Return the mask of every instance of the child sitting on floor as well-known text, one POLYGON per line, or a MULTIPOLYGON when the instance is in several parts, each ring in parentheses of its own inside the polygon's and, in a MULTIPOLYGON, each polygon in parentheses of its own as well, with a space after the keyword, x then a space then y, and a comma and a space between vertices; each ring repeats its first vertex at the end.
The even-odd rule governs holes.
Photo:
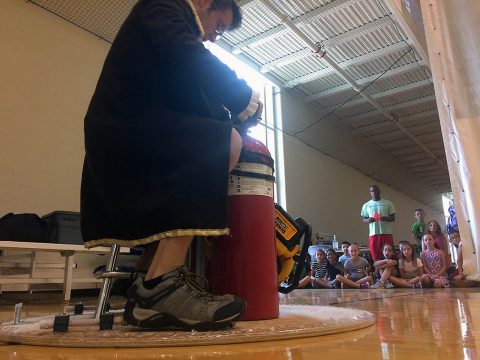
POLYGON ((348 249, 349 249, 350 258, 345 262, 344 266, 345 276, 338 274, 336 277, 337 281, 348 287, 355 288, 369 288, 372 277, 368 275, 370 270, 370 266, 367 260, 359 256, 359 247, 355 244, 351 244, 348 249))
POLYGON ((397 265, 398 263, 395 256, 393 247, 389 244, 384 244, 382 251, 383 259, 375 261, 374 266, 380 277, 379 281, 374 285, 373 284, 372 288, 393 288, 393 284, 389 280, 391 275, 395 276, 398 275, 397 265))
POLYGON ((318 281, 324 278, 326 271, 327 262, 325 252, 321 249, 317 249, 315 255, 316 261, 312 262, 311 267, 311 273, 303 278, 299 283, 298 288, 304 288, 310 285, 314 288, 322 287, 318 283, 318 281))
POLYGON ((337 256, 336 252, 332 249, 327 249, 327 256, 328 264, 327 262, 326 272, 324 280, 325 286, 327 288, 340 288, 340 284, 336 278, 337 275, 344 275, 344 267, 341 262, 337 260, 337 256))
POLYGON ((416 256, 416 247, 412 247, 414 246, 408 242, 405 242, 401 248, 401 257, 399 261, 399 273, 400 277, 394 276, 390 276, 390 280, 395 286, 402 287, 407 287, 422 288, 422 280, 425 278, 422 261, 416 256))
POLYGON ((448 265, 444 251, 436 248, 435 245, 435 238, 430 234, 425 234, 422 239, 422 244, 425 250, 421 253, 421 260, 424 266, 424 272, 429 276, 425 278, 424 285, 428 287, 432 286, 436 288, 446 287, 450 287, 449 281, 446 277, 446 273, 448 265))

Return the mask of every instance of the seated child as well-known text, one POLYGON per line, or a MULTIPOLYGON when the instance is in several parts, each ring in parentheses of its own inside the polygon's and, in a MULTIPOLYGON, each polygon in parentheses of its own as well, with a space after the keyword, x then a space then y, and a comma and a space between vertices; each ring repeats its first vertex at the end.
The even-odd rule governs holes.
POLYGON ((371 288, 393 288, 393 284, 389 280, 391 275, 395 276, 398 275, 396 255, 394 253, 393 247, 389 244, 384 244, 382 251, 383 259, 375 261, 374 264, 375 269, 377 270, 380 276, 379 281, 371 288))
POLYGON ((348 247, 350 258, 345 262, 344 266, 345 276, 339 274, 336 276, 336 280, 341 283, 345 286, 353 288, 369 288, 372 277, 368 275, 370 269, 370 265, 367 260, 359 256, 359 247, 355 244, 353 244, 348 247))
POLYGON ((422 244, 425 250, 421 254, 421 260, 424 266, 424 270, 427 276, 423 283, 424 286, 437 288, 446 287, 450 287, 450 283, 446 277, 446 273, 448 266, 446 259, 445 252, 435 247, 435 240, 432 234, 425 234, 422 239, 422 244))
POLYGON ((457 250, 457 257, 455 269, 451 277, 451 283, 453 287, 475 287, 479 285, 479 283, 475 281, 466 279, 465 275, 463 271, 463 257, 462 244, 459 232, 454 230, 449 233, 449 240, 452 245, 454 245, 457 250))
POLYGON ((416 249, 413 245, 406 241, 401 247, 401 257, 399 261, 399 273, 400 277, 395 276, 391 275, 389 280, 396 286, 401 287, 407 287, 422 288, 422 281, 426 276, 423 270, 423 265, 421 261, 416 254, 416 249))
POLYGON ((335 276, 344 274, 344 267, 342 263, 337 260, 337 256, 336 252, 332 249, 327 249, 327 258, 328 262, 326 268, 326 272, 324 280, 323 278, 324 287, 329 288, 340 288, 340 284, 337 280, 335 276))
MULTIPOLYGON (((407 241, 403 240, 401 240, 398 245, 399 249, 399 253, 398 251, 396 258, 397 258, 397 261, 401 259, 403 251, 403 246, 406 244, 411 244, 407 241)), ((419 255, 418 251, 417 253, 416 251, 417 256, 419 255)))
POLYGON ((347 241, 343 241, 341 245, 341 250, 342 248, 343 254, 339 257, 338 262, 339 260, 342 264, 343 265, 345 264, 346 260, 350 258, 348 249, 351 244, 347 241))
POLYGON ((310 285, 314 288, 319 288, 320 286, 318 285, 316 280, 323 279, 325 275, 327 263, 326 256, 325 252, 321 249, 317 249, 315 254, 316 260, 312 262, 311 267, 311 273, 303 278, 299 283, 298 288, 304 288, 310 285))

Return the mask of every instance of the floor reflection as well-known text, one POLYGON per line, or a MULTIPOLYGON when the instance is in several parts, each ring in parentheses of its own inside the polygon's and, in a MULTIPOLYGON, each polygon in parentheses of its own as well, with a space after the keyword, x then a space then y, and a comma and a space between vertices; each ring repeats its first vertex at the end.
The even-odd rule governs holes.
MULTIPOLYGON (((291 293, 280 295, 280 303, 284 305, 292 304, 309 305, 328 305, 370 311, 376 315, 376 325, 365 329, 333 335, 291 340, 245 344, 190 347, 139 349, 86 349, 35 347, 0 344, 0 359, 47 359, 88 360, 167 359, 197 360, 204 359, 222 359, 315 360, 322 358, 395 359, 477 359, 477 349, 480 345, 477 322, 480 321, 480 292, 478 288, 472 289, 434 289, 354 290, 296 290, 291 293)), ((54 303, 40 305, 36 304, 25 304, 25 316, 38 316, 43 314, 60 312, 63 307, 54 303)), ((13 304, 0 304, 0 321, 11 320, 13 316, 13 304)), ((94 303, 96 299, 88 299, 86 303, 94 303)))

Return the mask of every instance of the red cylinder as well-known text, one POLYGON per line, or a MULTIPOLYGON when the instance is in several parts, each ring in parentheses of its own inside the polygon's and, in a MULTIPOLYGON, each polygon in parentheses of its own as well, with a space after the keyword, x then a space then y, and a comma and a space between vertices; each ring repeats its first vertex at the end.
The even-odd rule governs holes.
POLYGON ((239 162, 230 175, 229 192, 229 225, 231 232, 229 236, 223 236, 213 240, 213 259, 211 279, 213 292, 217 294, 229 293, 239 296, 247 302, 247 310, 240 320, 260 320, 277 318, 279 314, 274 218, 273 183, 273 160, 265 145, 247 135, 242 135, 243 143, 242 150, 239 162))

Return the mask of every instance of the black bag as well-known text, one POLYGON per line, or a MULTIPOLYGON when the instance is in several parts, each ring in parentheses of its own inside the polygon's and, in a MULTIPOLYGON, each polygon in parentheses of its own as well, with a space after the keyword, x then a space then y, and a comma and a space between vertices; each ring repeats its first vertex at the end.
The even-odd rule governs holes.
POLYGON ((46 221, 35 214, 18 214, 8 213, 0 219, 0 240, 9 241, 38 242, 48 242, 48 228, 47 230, 48 225, 46 221))

